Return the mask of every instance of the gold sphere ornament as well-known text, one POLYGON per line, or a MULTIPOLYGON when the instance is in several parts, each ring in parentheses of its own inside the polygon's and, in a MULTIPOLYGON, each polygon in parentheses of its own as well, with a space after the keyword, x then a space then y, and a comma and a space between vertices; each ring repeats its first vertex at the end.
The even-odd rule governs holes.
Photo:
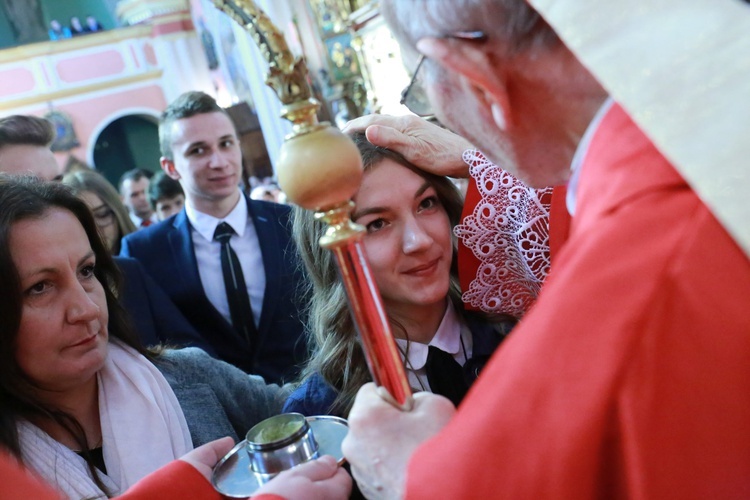
POLYGON ((278 182, 290 201, 306 209, 318 211, 323 211, 349 200, 355 195, 360 186, 363 173, 361 157, 357 148, 350 138, 334 127, 325 126, 308 133, 287 138, 282 146, 277 165, 278 182))

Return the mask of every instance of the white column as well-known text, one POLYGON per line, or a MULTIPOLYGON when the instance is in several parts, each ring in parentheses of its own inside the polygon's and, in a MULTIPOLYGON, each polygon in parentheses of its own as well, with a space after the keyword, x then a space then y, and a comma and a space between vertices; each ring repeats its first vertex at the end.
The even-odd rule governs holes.
MULTIPOLYGON (((265 79, 268 73, 268 64, 262 56, 257 46, 250 35, 235 22, 233 27, 239 50, 246 68, 251 93, 268 152, 274 169, 285 136, 291 132, 291 125, 288 121, 281 118, 281 103, 272 89, 265 84, 265 79)), ((285 2, 281 2, 265 0, 255 0, 258 7, 264 10, 269 17, 282 31, 291 19, 285 2)))
POLYGON ((203 91, 211 95, 215 94, 205 55, 200 40, 195 31, 184 31, 152 38, 158 65, 164 69, 162 84, 166 99, 169 104, 180 95, 185 92, 193 90, 203 91))

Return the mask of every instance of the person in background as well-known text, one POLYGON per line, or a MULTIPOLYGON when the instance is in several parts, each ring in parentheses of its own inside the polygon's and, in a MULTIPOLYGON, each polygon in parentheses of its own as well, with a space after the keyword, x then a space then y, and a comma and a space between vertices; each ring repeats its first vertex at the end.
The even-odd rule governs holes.
POLYGON ((143 169, 136 168, 125 172, 121 177, 119 183, 119 190, 122 203, 127 207, 131 220, 136 228, 141 228, 146 227, 158 221, 158 219, 149 201, 148 194, 150 179, 153 175, 153 173, 143 169))
POLYGON ((279 186, 273 183, 259 185, 251 190, 250 195, 251 199, 267 201, 275 203, 285 203, 285 197, 279 186))
POLYGON ((55 133, 51 123, 45 119, 28 115, 13 115, 0 119, 0 171, 12 174, 30 174, 46 180, 60 180, 62 176, 62 169, 51 152, 50 146, 54 139, 55 133))
POLYGON ((185 198, 184 192, 179 182, 171 178, 164 172, 161 171, 156 173, 149 183, 148 194, 148 200, 159 222, 183 210, 185 198))
POLYGON ((78 16, 74 16, 70 18, 70 31, 73 37, 83 35, 88 33, 88 29, 82 25, 82 24, 78 16))
POLYGON ((57 40, 62 39, 71 38, 71 30, 67 27, 63 27, 57 19, 50 20, 50 27, 48 33, 50 40, 57 40))
POLYGON ((84 170, 66 174, 61 181, 72 188, 75 194, 81 198, 91 209, 98 227, 112 255, 118 255, 121 245, 122 238, 136 230, 135 226, 128 215, 127 211, 114 187, 100 174, 93 170, 84 170))
POLYGON ((103 27, 101 25, 96 19, 95 17, 90 14, 86 16, 86 22, 85 29, 89 32, 94 32, 103 31, 103 27))
POLYGON ((301 365, 307 357, 298 292, 303 279, 296 250, 290 236, 289 206, 248 199, 240 190, 241 154, 236 129, 227 112, 210 96, 201 92, 186 92, 170 104, 162 115, 159 128, 162 170, 182 185, 186 198, 185 209, 162 222, 134 233, 124 239, 121 254, 138 259, 203 337, 212 345, 220 358, 248 372, 262 375, 269 381, 290 380, 297 377, 301 365))

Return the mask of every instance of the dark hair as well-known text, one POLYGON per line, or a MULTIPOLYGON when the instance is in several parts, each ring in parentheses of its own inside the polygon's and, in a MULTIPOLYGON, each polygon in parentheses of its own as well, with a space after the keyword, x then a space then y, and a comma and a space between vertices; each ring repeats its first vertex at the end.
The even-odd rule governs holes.
MULTIPOLYGON (((333 253, 320 247, 318 241, 325 231, 324 223, 314 220, 312 212, 294 206, 293 217, 293 235, 309 278, 309 320, 307 330, 313 352, 301 375, 301 380, 318 372, 326 382, 339 392, 330 411, 343 416, 348 414, 358 389, 371 378, 349 309, 344 288, 339 276, 333 253)), ((416 173, 431 184, 448 216, 451 228, 460 221, 463 204, 462 196, 456 187, 448 178, 432 174, 419 169, 397 152, 370 144, 362 131, 351 135, 361 155, 365 172, 386 159, 390 159, 416 173)), ((454 238, 454 253, 451 268, 451 284, 448 295, 459 314, 464 310, 457 275, 456 242, 454 238)))
POLYGON ((150 182, 148 190, 148 197, 150 204, 155 211, 159 200, 167 198, 171 199, 179 195, 184 195, 184 192, 179 182, 168 176, 165 172, 161 171, 154 176, 150 182))
POLYGON ((118 189, 121 194, 122 192, 124 183, 128 180, 136 182, 144 178, 149 179, 153 177, 154 173, 150 171, 140 168, 134 168, 123 173, 119 181, 118 185, 118 189))
MULTIPOLYGON (((143 348, 130 326, 125 311, 118 302, 117 295, 121 280, 119 271, 100 237, 92 214, 86 204, 75 196, 68 187, 60 183, 43 181, 29 176, 17 177, 0 173, 0 289, 0 384, 0 447, 5 447, 20 460, 21 452, 15 423, 21 419, 41 419, 54 421, 68 431, 82 450, 88 450, 83 429, 75 417, 60 409, 47 405, 34 396, 36 385, 23 371, 17 363, 16 354, 17 337, 23 313, 23 297, 20 278, 10 250, 10 235, 13 225, 24 220, 44 218, 49 211, 55 209, 66 210, 74 215, 83 227, 96 258, 95 275, 103 286, 109 313, 108 333, 146 356, 151 357, 143 348)), ((104 488, 96 473, 90 456, 84 452, 93 479, 100 488, 104 488)))
POLYGON ((55 132, 51 123, 45 119, 28 115, 15 115, 0 119, 0 148, 10 145, 29 145, 47 147, 52 143, 55 137, 55 132))
POLYGON ((159 135, 160 147, 162 156, 170 160, 173 160, 171 129, 172 123, 177 120, 182 119, 189 118, 196 115, 217 112, 224 113, 228 118, 229 115, 226 110, 219 106, 213 97, 202 92, 196 91, 189 91, 181 95, 167 107, 160 117, 159 128, 159 135))

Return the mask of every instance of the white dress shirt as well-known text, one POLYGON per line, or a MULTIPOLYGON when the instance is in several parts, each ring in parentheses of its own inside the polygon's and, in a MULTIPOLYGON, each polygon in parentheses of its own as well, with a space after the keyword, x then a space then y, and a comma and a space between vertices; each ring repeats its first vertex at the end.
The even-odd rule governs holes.
POLYGON ((590 143, 594 134, 603 118, 615 102, 610 96, 599 109, 590 123, 576 149, 570 168, 572 173, 567 186, 566 199, 566 205, 568 212, 572 217, 575 213, 575 209, 577 197, 577 191, 581 168, 589 148, 590 143))
POLYGON ((463 366, 467 360, 471 358, 473 345, 471 332, 467 325, 460 321, 452 303, 449 301, 443 318, 432 340, 428 345, 402 339, 396 339, 401 356, 404 362, 410 386, 416 390, 430 391, 430 386, 427 378, 425 365, 428 358, 429 344, 452 355, 457 362, 463 366), (408 359, 404 360, 404 353, 408 353, 408 359))
MULTIPOLYGON (((132 212, 128 212, 130 218, 137 230, 142 227, 143 220, 132 212)), ((160 221, 158 221, 156 213, 152 213, 152 214, 149 218, 150 224, 154 224, 160 221)))
POLYGON ((213 239, 216 228, 221 222, 225 222, 233 228, 236 234, 232 235, 230 243, 240 262, 249 296, 255 325, 259 325, 263 303, 266 279, 261 251, 257 234, 251 217, 249 217, 246 198, 241 194, 238 203, 225 218, 220 219, 198 211, 186 200, 185 206, 186 214, 191 225, 191 234, 200 277, 206 296, 212 304, 231 325, 232 322, 223 277, 220 254, 221 244, 213 239))

